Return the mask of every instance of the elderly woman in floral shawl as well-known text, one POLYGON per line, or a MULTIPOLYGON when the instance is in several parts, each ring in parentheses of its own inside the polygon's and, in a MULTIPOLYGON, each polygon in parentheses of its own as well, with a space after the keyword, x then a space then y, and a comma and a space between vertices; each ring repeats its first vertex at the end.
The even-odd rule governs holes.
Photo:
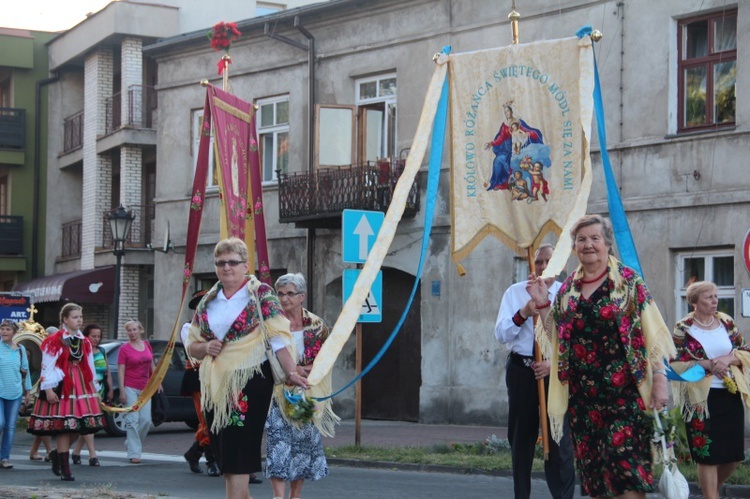
POLYGON ((271 341, 276 342, 275 354, 288 376, 287 382, 305 388, 308 384, 296 369, 294 346, 291 342, 289 322, 284 315, 272 288, 248 274, 248 251, 244 242, 236 237, 219 241, 214 250, 216 273, 219 280, 198 304, 190 329, 186 349, 192 359, 201 360, 200 375, 202 403, 207 424, 211 431, 210 439, 220 468, 225 477, 227 499, 249 499, 248 481, 251 472, 261 471, 261 442, 264 424, 273 390, 273 377, 265 352, 262 326, 259 314, 263 314, 266 333, 271 341))
POLYGON ((645 408, 663 409, 668 401, 668 388, 663 361, 673 356, 674 348, 669 331, 640 276, 610 255, 614 239, 610 221, 598 215, 588 215, 576 222, 571 231, 574 249, 580 262, 579 268, 564 281, 553 303, 549 300, 545 281, 532 275, 527 286, 541 319, 537 328, 537 340, 551 363, 548 408, 553 439, 560 440, 564 415, 568 412, 575 459, 583 494, 598 497, 645 498, 645 493, 653 491, 651 442, 653 427, 645 408))
MULTIPOLYGON (((334 425, 338 420, 331 407, 331 399, 316 401, 311 421, 299 414, 299 409, 286 400, 283 386, 277 386, 266 424, 267 455, 265 465, 266 476, 271 479, 275 499, 284 499, 285 495, 285 482, 290 482, 290 499, 300 499, 304 480, 319 480, 329 474, 320 434, 332 437, 334 433, 334 425)), ((306 294, 306 284, 303 274, 290 274, 282 275, 275 283, 276 291, 285 314, 290 321, 291 332, 296 349, 299 354, 297 370, 304 376, 308 374, 323 343, 328 337, 329 329, 322 319, 302 307, 306 294)), ((330 371, 320 383, 309 390, 310 397, 323 396, 331 393, 331 376, 330 371)))
POLYGON ((706 377, 696 383, 672 382, 675 405, 681 407, 685 419, 691 456, 697 464, 699 482, 705 497, 709 499, 718 498, 721 486, 744 459, 744 434, 743 413, 750 400, 750 349, 730 316, 717 311, 718 304, 717 287, 712 282, 700 281, 690 285, 686 292, 687 302, 694 310, 676 324, 673 333, 674 342, 677 348, 677 355, 670 365, 679 374, 697 364, 705 369, 706 377))

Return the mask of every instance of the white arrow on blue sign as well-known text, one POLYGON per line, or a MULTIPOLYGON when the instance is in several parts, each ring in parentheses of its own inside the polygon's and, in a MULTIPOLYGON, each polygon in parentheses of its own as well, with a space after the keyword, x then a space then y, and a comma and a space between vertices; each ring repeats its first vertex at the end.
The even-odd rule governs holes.
MULTIPOLYGON (((360 314, 357 322, 362 323, 377 323, 382 322, 382 298, 383 276, 382 271, 379 271, 373 283, 369 293, 365 301, 362 305, 360 314)), ((346 302, 353 291, 355 283, 358 278, 361 271, 360 269, 344 269, 343 278, 343 301, 346 302)))
POLYGON ((364 263, 369 253, 377 238, 377 235, 383 223, 385 213, 377 211, 355 210, 343 210, 342 217, 342 253, 343 261, 347 263, 364 263))

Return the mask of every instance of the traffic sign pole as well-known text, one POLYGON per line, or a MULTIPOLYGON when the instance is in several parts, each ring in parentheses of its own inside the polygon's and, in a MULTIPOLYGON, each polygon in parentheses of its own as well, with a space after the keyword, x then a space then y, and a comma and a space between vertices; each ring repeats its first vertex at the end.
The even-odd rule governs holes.
MULTIPOLYGON (((362 382, 360 378, 355 385, 355 446, 360 448, 361 442, 361 416, 362 394, 362 382)), ((358 322, 355 327, 356 335, 356 348, 355 371, 356 376, 360 375, 362 368, 362 324, 358 322)))
MULTIPOLYGON (((351 287, 355 283, 363 264, 366 260, 384 220, 384 213, 380 212, 360 210, 343 210, 342 215, 342 258, 345 263, 357 263, 357 273, 350 282, 347 277, 351 271, 345 270, 342 278, 344 303, 352 291, 351 287)), ((355 373, 358 378, 362 370, 362 322, 382 322, 382 270, 372 287, 356 325, 355 364, 355 373)), ((361 441, 362 384, 360 378, 355 384, 355 446, 360 447, 361 441)))

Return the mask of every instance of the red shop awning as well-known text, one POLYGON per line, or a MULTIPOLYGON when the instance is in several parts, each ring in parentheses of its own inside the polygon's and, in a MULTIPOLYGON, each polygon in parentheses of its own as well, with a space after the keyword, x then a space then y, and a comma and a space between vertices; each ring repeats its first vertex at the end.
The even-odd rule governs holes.
POLYGON ((109 266, 93 269, 83 270, 67 273, 51 275, 37 278, 26 282, 20 283, 14 287, 13 291, 31 295, 34 302, 54 302, 58 301, 95 304, 112 304, 114 296, 115 266, 109 266))

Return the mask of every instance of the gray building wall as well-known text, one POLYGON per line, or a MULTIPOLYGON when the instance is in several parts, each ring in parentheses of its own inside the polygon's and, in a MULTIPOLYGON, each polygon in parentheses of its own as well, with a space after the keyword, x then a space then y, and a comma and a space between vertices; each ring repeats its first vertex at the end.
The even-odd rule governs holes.
MULTIPOLYGON (((750 286, 750 279, 742 267, 741 242, 747 230, 749 186, 737 167, 750 152, 748 120, 750 105, 743 97, 750 88, 750 71, 738 55, 737 124, 735 130, 676 136, 676 19, 726 6, 718 0, 649 2, 642 0, 624 2, 571 0, 549 7, 546 1, 522 2, 521 42, 569 37, 583 24, 591 24, 606 35, 596 49, 605 103, 609 150, 646 279, 668 325, 676 321, 676 252, 687 249, 730 248, 735 258, 736 317, 742 330, 750 321, 739 316, 740 289, 750 286), (701 171, 701 180, 683 174, 701 171)), ((487 238, 463 263, 469 275, 459 278, 450 257, 449 154, 444 157, 438 207, 421 285, 421 378, 419 418, 422 422, 503 424, 508 414, 503 365, 508 351, 494 339, 493 328, 502 292, 514 282, 515 255, 499 241, 487 238), (440 296, 430 294, 432 282, 441 283, 440 296)), ((398 150, 409 147, 418 122, 427 85, 434 68, 431 55, 450 44, 457 53, 509 44, 511 36, 506 12, 493 0, 383 0, 366 2, 354 0, 299 12, 301 24, 315 36, 318 104, 353 104, 357 77, 395 72, 398 79, 398 150)), ((195 156, 191 148, 191 110, 202 108, 205 91, 196 82, 214 77, 217 56, 204 41, 172 40, 144 50, 159 61, 159 101, 157 226, 171 222, 174 243, 184 244, 195 156)), ((306 171, 307 97, 306 53, 262 35, 263 25, 250 23, 243 27, 243 40, 232 47, 231 91, 248 101, 288 93, 290 98, 290 171, 306 171)), ((340 230, 318 230, 314 267, 315 301, 307 306, 333 324, 341 308, 341 290, 336 288, 342 272, 340 230)), ((264 188, 271 268, 306 272, 306 232, 278 222, 277 187, 264 188)), ((170 331, 179 302, 182 256, 158 255, 155 261, 155 309, 167 311, 156 318, 156 331, 170 331)), ((413 220, 402 221, 384 266, 415 274, 423 212, 413 220)), ((211 248, 219 238, 217 193, 209 193, 195 273, 213 274, 211 248)), ((593 145, 594 181, 588 212, 607 213, 606 192, 596 141, 593 145)), ((353 376, 353 337, 336 363, 333 388, 341 386, 353 376)), ((738 54, 750 49, 750 8, 739 5, 738 54)), ((336 398, 336 407, 342 416, 352 416, 353 389, 336 398)), ((289 20, 281 19, 274 29, 290 38, 301 39, 289 20)))

